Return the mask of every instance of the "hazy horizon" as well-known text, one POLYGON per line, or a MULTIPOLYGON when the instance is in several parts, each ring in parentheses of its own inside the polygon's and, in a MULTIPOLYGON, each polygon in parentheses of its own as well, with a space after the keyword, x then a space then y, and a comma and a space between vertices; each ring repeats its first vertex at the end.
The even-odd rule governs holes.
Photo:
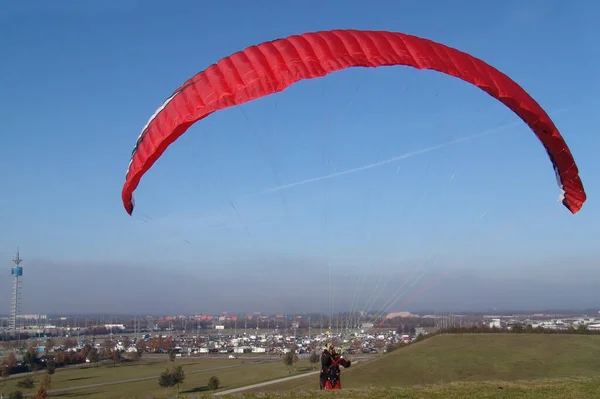
MULTIPOLYGON (((180 314, 233 312, 250 313, 258 311, 266 313, 330 313, 328 301, 328 278, 319 278, 323 263, 307 260, 296 263, 277 274, 271 265, 265 275, 255 271, 259 268, 248 261, 244 272, 236 263, 221 265, 217 268, 197 267, 196 272, 172 271, 155 264, 136 265, 129 263, 88 263, 84 266, 75 262, 59 263, 31 260, 24 269, 24 277, 22 281, 22 314, 50 313, 55 314, 96 313, 118 314, 180 314), (235 269, 235 277, 229 280, 221 274, 235 269), (59 276, 70 276, 68 281, 59 276), (307 280, 306 274, 314 277, 307 280)), ((585 259, 570 262, 571 276, 566 276, 549 273, 553 263, 561 264, 561 259, 529 266, 528 270, 518 277, 504 276, 497 272, 492 275, 474 267, 429 267, 425 275, 418 280, 425 270, 404 269, 391 276, 391 267, 380 268, 380 272, 371 276, 363 270, 363 274, 339 275, 341 269, 338 265, 331 268, 336 282, 331 291, 333 298, 333 312, 383 310, 387 312, 431 309, 438 312, 467 311, 480 311, 494 309, 526 310, 545 309, 580 309, 593 308, 596 301, 596 282, 598 274, 585 259), (356 306, 352 307, 356 289, 359 293, 356 306), (404 289, 398 291, 405 279, 409 280, 404 289), (579 284, 579 279, 586 280, 587 284, 579 284), (387 306, 396 299, 394 306, 387 306)), ((2 279, 0 302, 10 303, 11 279, 2 279)))

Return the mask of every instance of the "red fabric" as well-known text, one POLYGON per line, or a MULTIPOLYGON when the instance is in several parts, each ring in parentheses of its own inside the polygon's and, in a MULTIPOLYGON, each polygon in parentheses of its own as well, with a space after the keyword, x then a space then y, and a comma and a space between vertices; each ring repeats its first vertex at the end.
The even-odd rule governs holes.
MULTIPOLYGON (((341 388, 341 380, 339 375, 335 380, 335 382, 332 386, 332 382, 329 378, 326 382, 325 386, 325 390, 340 390, 341 388)), ((330 367, 330 370, 332 367, 339 366, 341 361, 341 359, 340 358, 336 359, 332 356, 332 363, 330 367)))
POLYGON ((251 47, 224 58, 193 77, 176 90, 169 102, 151 121, 140 137, 133 154, 122 191, 123 205, 130 215, 133 211, 133 193, 142 177, 167 148, 193 124, 218 110, 244 103, 285 89, 299 80, 321 77, 335 71, 351 67, 372 67, 402 65, 439 71, 459 78, 475 85, 500 101, 512 110, 531 128, 547 150, 565 192, 564 204, 573 214, 580 210, 586 197, 574 160, 565 142, 548 115, 532 97, 506 75, 482 61, 466 53, 429 40, 396 32, 376 31, 336 30, 296 35, 251 47))

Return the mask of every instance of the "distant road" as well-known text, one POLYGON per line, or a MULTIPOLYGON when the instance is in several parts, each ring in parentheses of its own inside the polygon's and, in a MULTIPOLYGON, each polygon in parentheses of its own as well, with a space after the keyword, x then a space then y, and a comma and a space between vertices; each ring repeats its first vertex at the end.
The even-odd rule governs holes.
POLYGON ((262 387, 269 385, 287 381, 296 379, 318 374, 320 373, 320 369, 316 371, 313 371, 297 375, 286 377, 279 379, 265 382, 246 386, 219 392, 214 394, 214 396, 218 396, 227 395, 244 391, 251 389, 262 387))
MULTIPOLYGON (((265 386, 297 379, 319 374, 321 370, 316 370, 318 371, 313 371, 297 375, 282 378, 274 380, 256 384, 246 386, 219 392, 214 394, 214 396, 218 396, 227 395, 265 386)), ((359 362, 359 360, 356 360, 352 363, 355 364, 359 362)))

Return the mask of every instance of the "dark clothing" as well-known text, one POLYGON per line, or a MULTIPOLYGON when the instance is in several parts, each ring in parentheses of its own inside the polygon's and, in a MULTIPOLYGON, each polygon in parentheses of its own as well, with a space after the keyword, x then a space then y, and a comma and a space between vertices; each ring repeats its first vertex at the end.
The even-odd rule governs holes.
POLYGON ((326 348, 321 355, 321 362, 322 366, 320 376, 320 388, 328 390, 337 390, 341 389, 340 374, 340 370, 339 366, 342 366, 346 368, 351 366, 351 362, 347 360, 335 353, 331 354, 326 348))
POLYGON ((327 369, 331 366, 332 360, 332 356, 330 352, 326 349, 322 352, 321 359, 322 369, 327 369))

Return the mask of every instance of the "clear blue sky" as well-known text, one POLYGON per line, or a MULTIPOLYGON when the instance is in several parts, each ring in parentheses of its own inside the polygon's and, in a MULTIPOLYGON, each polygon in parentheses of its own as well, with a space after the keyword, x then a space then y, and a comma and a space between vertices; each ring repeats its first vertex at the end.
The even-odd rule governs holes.
MULTIPOLYGON (((164 266, 177 268, 176 279, 202 275, 218 264, 223 274, 245 276, 245 268, 286 276, 285 269, 331 261, 337 274, 391 265, 404 272, 420 261, 442 268, 457 260, 462 266, 516 278, 526 265, 576 258, 584 264, 597 258, 599 180, 600 162, 597 157, 600 96, 599 4, 587 1, 506 1, 494 4, 477 1, 339 1, 169 2, 124 0, 118 1, 27 1, 6 3, 0 11, 0 118, 3 124, 0 133, 0 255, 7 267, 15 247, 19 244, 32 269, 44 265, 68 265, 91 277, 111 265, 164 266), (299 83, 283 93, 215 114, 192 127, 147 174, 136 192, 136 211, 131 219, 122 208, 120 193, 132 147, 144 123, 179 84, 220 58, 257 43, 297 33, 335 28, 394 30, 426 37, 477 55, 515 79, 551 114, 574 154, 589 198, 580 214, 573 216, 557 202, 559 192, 549 160, 533 133, 499 102, 465 83, 440 74, 401 68, 347 70, 322 79, 299 83), (269 193, 253 195, 274 187, 362 166, 506 125, 505 129, 394 163, 269 193), (484 233, 496 237, 474 243, 484 233), (229 204, 234 200, 241 219, 229 204)), ((327 274, 316 266, 312 277, 327 274)), ((568 264, 561 263, 558 270, 569 272, 568 264)), ((8 284, 8 272, 2 276, 3 288, 8 284)))

